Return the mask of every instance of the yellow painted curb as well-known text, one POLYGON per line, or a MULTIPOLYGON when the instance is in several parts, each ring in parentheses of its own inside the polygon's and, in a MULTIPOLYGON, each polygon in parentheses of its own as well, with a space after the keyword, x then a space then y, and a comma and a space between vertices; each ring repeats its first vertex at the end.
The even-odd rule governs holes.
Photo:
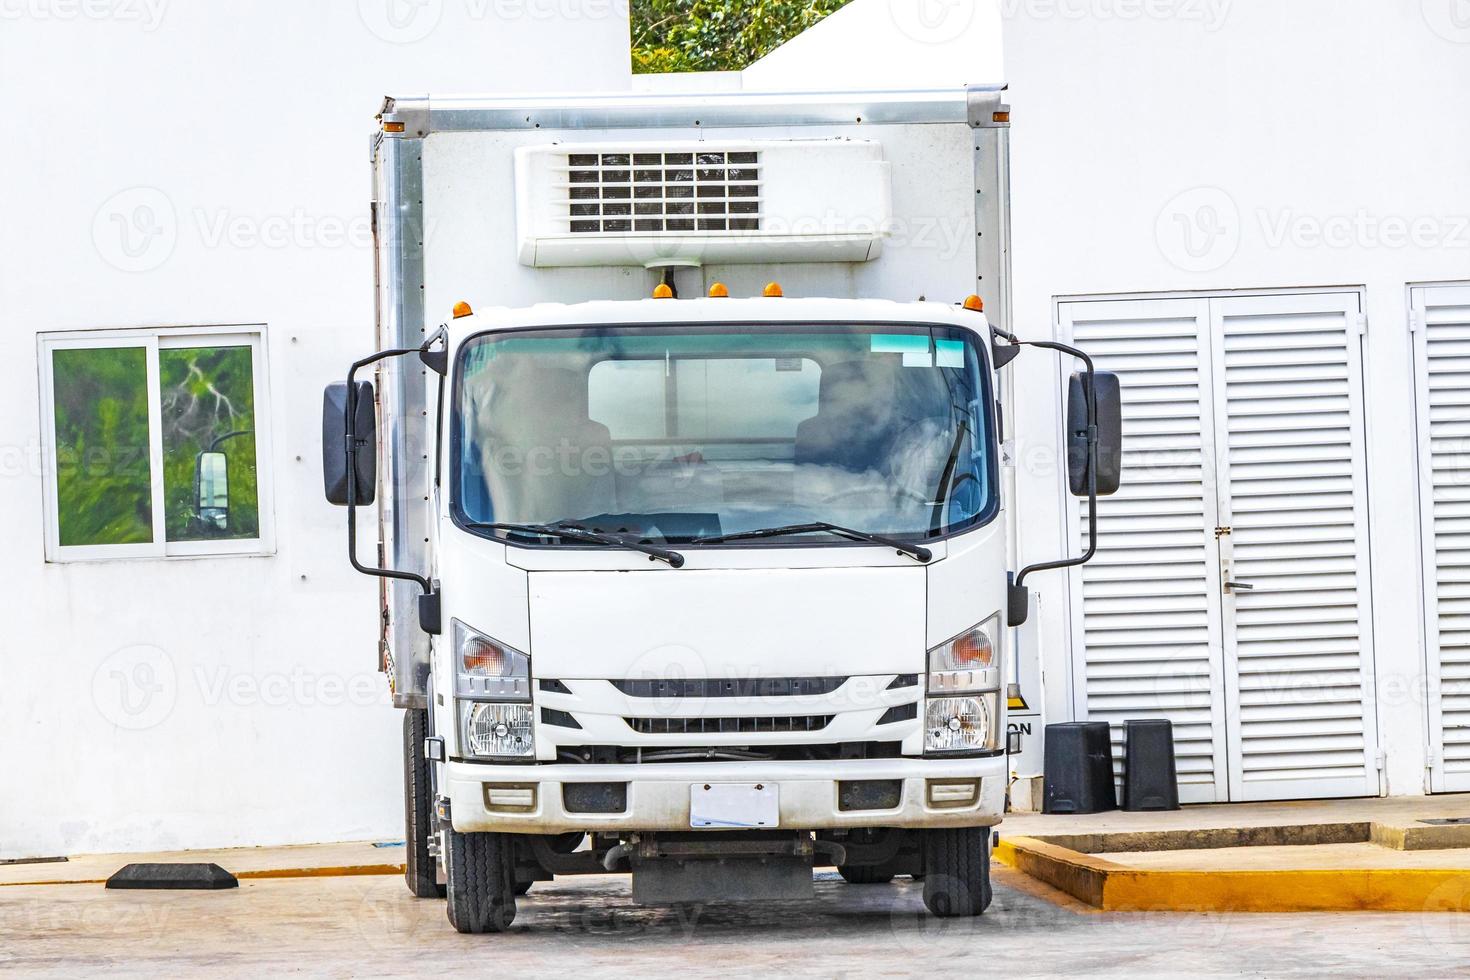
POLYGON ((1426 869, 1371 869, 1291 870, 1269 871, 1189 871, 1151 872, 1129 871, 1108 877, 1104 892, 1104 910, 1221 911, 1256 912, 1343 911, 1470 911, 1470 870, 1426 869))
POLYGON ((1103 911, 1177 911, 1292 912, 1315 911, 1470 911, 1470 869, 1342 869, 1320 870, 1288 869, 1266 871, 1138 870, 1029 837, 1002 838, 994 853, 996 859, 1103 911))
POLYGON ((237 879, 268 879, 353 876, 368 875, 389 875, 404 874, 405 868, 404 864, 375 864, 371 865, 333 866, 280 869, 270 869, 235 872, 237 879))

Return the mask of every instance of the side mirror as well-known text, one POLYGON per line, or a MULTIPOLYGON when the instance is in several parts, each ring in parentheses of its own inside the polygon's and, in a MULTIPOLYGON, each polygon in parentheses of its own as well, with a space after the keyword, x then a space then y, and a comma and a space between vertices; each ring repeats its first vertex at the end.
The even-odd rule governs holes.
POLYGON ((195 498, 196 514, 199 522, 211 529, 226 530, 228 526, 229 496, 228 460, 224 452, 217 451, 204 451, 196 456, 195 481, 195 498))
MULTIPOLYGON (((1117 492, 1121 484, 1122 454, 1122 419, 1120 382, 1116 374, 1095 371, 1092 376, 1096 402, 1097 452, 1096 492, 1100 496, 1108 496, 1117 492)), ((1071 376, 1067 409, 1067 463, 1070 491, 1074 496, 1087 497, 1089 493, 1089 458, 1088 447, 1089 409, 1087 393, 1087 375, 1081 373, 1071 376)))
MULTIPOLYGON (((349 480, 346 435, 349 388, 347 382, 338 382, 327 386, 324 392, 322 422, 322 457, 325 497, 331 504, 342 506, 349 504, 349 480)), ((376 469, 376 417, 372 382, 355 382, 356 396, 355 428, 356 464, 353 476, 356 504, 372 504, 375 497, 376 469)))

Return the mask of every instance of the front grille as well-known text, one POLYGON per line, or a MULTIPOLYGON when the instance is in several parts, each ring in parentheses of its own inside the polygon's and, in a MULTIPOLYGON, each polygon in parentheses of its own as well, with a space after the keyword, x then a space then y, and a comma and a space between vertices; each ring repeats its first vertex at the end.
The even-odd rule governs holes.
POLYGON ((688 679, 623 679, 610 681, 615 688, 626 695, 643 698, 763 698, 793 696, 817 696, 831 694, 847 681, 848 677, 793 677, 788 678, 688 679))
POLYGON ((758 231, 761 226, 759 153, 754 151, 646 152, 571 153, 567 157, 567 207, 572 234, 651 232, 703 232, 758 231))
POLYGON ((911 703, 904 705, 897 705, 889 708, 878 720, 876 724, 880 726, 910 720, 917 718, 918 708, 917 703, 911 703))
POLYGON ((582 726, 570 713, 556 709, 542 707, 540 713, 541 720, 544 724, 563 728, 580 730, 582 726))
POLYGON ((775 716, 684 718, 624 718, 629 727, 639 734, 728 734, 812 732, 824 730, 833 719, 834 715, 805 715, 801 716, 775 716))
POLYGON ((902 757, 902 743, 897 741, 868 741, 862 742, 728 746, 671 746, 661 747, 604 745, 562 746, 558 753, 558 761, 563 763, 601 765, 624 764, 665 764, 722 761, 829 761, 868 759, 893 759, 902 757))

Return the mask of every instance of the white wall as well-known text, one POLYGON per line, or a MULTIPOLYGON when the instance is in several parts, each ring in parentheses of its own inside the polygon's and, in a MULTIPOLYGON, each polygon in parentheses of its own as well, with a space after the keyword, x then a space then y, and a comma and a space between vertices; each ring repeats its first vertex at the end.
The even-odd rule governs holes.
MULTIPOLYGON (((90 851, 382 837, 401 834, 396 711, 387 709, 374 646, 375 584, 345 567, 341 513, 321 502, 317 457, 319 389, 372 343, 366 135, 385 92, 603 89, 627 85, 627 25, 605 2, 500 4, 453 0, 390 8, 397 0, 314 5, 286 1, 174 5, 166 0, 0 3, 0 94, 7 142, 0 156, 0 332, 11 352, 0 372, 0 570, 7 627, 0 642, 0 858, 90 851), (267 323, 278 549, 272 557, 60 564, 44 563, 35 333, 62 328, 267 323), (169 233, 149 241, 137 273, 122 270, 116 240, 93 230, 148 203, 169 233)), ((1380 682, 1423 676, 1405 283, 1470 277, 1470 114, 1470 32, 1451 19, 1453 0, 997 0, 1003 16, 1014 111, 1016 321, 1023 335, 1050 334, 1052 297, 1071 294, 1345 284, 1367 286, 1375 634, 1380 682), (1181 267, 1179 241, 1156 231, 1198 218, 1213 203, 1239 230, 1200 272, 1181 267), (1399 243, 1393 223, 1424 221, 1423 243, 1399 243), (1311 233, 1323 224, 1347 230, 1342 244, 1317 245, 1311 233)), ((986 48, 954 43, 956 15, 969 25, 992 4, 858 1, 894 20, 881 42, 914 85, 957 84, 992 74, 986 48)), ((1404 697, 1379 705, 1392 792, 1423 790, 1423 705, 1404 697)), ((1057 488, 1051 474, 1022 473, 1025 558, 1060 554, 1057 488)), ((1067 639, 1058 578, 1041 581, 1051 717, 1067 717, 1067 639)), ((865 52, 786 47, 822 79, 864 79, 865 52)), ((1021 435, 1051 445, 1057 426, 1051 397, 1027 403, 1021 435)), ((1020 390, 1053 390, 1043 361, 1024 358, 1020 390)))
POLYGON ((848 4, 744 70, 744 87, 774 91, 823 91, 940 88, 1005 82, 1001 21, 1003 0, 852 0, 848 4))
MULTIPOLYGON (((1021 333, 1035 337, 1050 333, 1054 295, 1337 285, 1366 286, 1371 553, 1381 744, 1386 750, 1388 789, 1394 795, 1424 792, 1426 721, 1422 700, 1412 695, 1424 677, 1411 350, 1408 329, 1406 283, 1470 277, 1470 121, 1462 95, 1470 89, 1470 28, 1453 28, 1453 0, 1167 0, 1131 6, 1154 13, 1125 18, 1119 0, 1019 0, 1006 4, 1006 55, 1013 107, 1015 317, 1021 333), (1202 249, 1209 207, 1221 216, 1224 235, 1196 261, 1183 251, 1182 227, 1192 226, 1202 249), (1404 232, 1421 225, 1422 242, 1404 232)), ((1056 600, 1045 623, 1051 717, 1067 717, 1067 630, 1056 600)), ((1059 553, 1057 504, 1033 508, 1023 529, 1025 557, 1035 560, 1059 553)), ((1022 421, 1030 439, 1046 443, 1057 429, 1053 402, 1038 402, 1022 421)), ((1056 500, 1051 476, 1021 473, 1021 500, 1056 500)), ((1050 381, 1045 366, 1022 358, 1021 389, 1050 381)), ((1061 579, 1041 586, 1061 599, 1061 579)))
POLYGON ((281 0, 184 4, 161 0, 0 3, 0 103, 6 107, 0 170, 0 331, 9 352, 0 370, 0 565, 5 627, 0 649, 0 858, 100 851, 402 837, 398 723, 376 665, 376 584, 346 566, 343 513, 322 501, 319 456, 320 388, 373 346, 368 140, 383 95, 430 92, 616 89, 629 85, 628 28, 622 6, 595 0, 579 3, 367 0, 321 4, 281 0), (269 557, 45 563, 35 333, 60 329, 228 323, 267 324, 277 548, 269 557), (160 236, 133 239, 141 257, 123 262, 112 216, 132 218, 139 205, 151 207, 160 236))

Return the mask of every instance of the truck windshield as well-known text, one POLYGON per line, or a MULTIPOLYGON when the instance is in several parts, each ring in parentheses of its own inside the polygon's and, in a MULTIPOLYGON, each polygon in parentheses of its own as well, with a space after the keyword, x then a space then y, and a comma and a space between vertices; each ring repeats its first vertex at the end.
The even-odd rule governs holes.
MULTIPOLYGON (((453 513, 461 525, 569 523, 584 528, 672 544, 821 521, 905 540, 940 537, 988 521, 997 508, 992 405, 982 356, 969 332, 945 326, 786 324, 497 331, 468 339, 457 360, 450 445, 453 513)), ((811 534, 757 538, 762 543, 812 544, 811 534)))

